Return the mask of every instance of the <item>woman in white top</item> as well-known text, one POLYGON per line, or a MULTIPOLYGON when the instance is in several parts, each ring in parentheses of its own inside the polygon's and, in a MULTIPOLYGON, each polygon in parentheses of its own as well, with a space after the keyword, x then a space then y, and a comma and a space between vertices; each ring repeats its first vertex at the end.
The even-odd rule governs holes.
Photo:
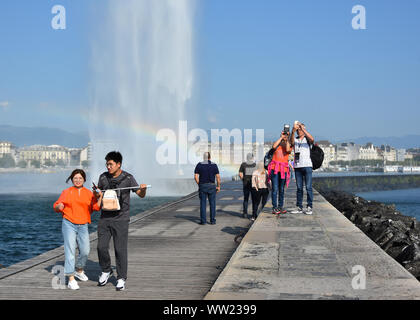
POLYGON ((297 122, 295 122, 292 132, 290 142, 294 150, 294 167, 297 190, 297 199, 296 203, 297 209, 290 213, 303 213, 303 183, 304 179, 307 193, 307 207, 306 214, 312 214, 313 193, 312 188, 312 162, 310 156, 310 144, 314 144, 314 138, 306 129, 304 124, 297 122), (295 140, 295 132, 297 132, 297 136, 295 140))
POLYGON ((262 203, 261 211, 263 209, 268 199, 270 183, 268 181, 268 176, 267 172, 264 167, 264 163, 260 161, 257 165, 257 169, 253 171, 252 178, 252 188, 251 192, 253 212, 251 220, 255 220, 258 215, 258 208, 260 203, 262 203))

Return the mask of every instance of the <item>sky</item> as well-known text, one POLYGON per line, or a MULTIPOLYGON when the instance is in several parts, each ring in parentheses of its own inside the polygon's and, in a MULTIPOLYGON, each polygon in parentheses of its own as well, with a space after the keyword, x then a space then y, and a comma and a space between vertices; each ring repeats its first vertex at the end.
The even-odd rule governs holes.
MULTIPOLYGON (((386 137, 420 133, 420 44, 418 40, 420 32, 420 1, 402 0, 398 2, 389 0, 304 0, 294 1, 272 0, 190 0, 194 6, 194 72, 193 95, 187 107, 197 116, 197 125, 206 130, 214 128, 264 129, 267 134, 279 134, 284 124, 298 120, 305 123, 309 132, 316 137, 334 140, 369 136, 386 137), (352 7, 362 4, 366 10, 366 30, 352 29, 352 7)), ((91 66, 92 46, 96 30, 101 24, 107 0, 1 0, 0 5, 0 123, 18 126, 44 126, 61 128, 71 132, 87 131, 89 124, 87 116, 91 107, 92 70, 91 66), (51 27, 52 7, 58 3, 66 8, 66 30, 55 30, 51 27)))

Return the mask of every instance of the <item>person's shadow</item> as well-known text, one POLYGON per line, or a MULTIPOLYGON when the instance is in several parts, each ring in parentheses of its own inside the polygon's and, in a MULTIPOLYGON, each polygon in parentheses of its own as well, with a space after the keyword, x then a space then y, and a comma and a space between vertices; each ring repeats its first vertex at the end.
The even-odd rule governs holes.
POLYGON ((199 223, 201 221, 198 213, 198 216, 182 215, 175 215, 175 218, 180 219, 188 220, 192 222, 199 223))
POLYGON ((236 227, 225 227, 220 231, 233 235, 237 235, 245 233, 249 230, 249 228, 234 226, 236 227))

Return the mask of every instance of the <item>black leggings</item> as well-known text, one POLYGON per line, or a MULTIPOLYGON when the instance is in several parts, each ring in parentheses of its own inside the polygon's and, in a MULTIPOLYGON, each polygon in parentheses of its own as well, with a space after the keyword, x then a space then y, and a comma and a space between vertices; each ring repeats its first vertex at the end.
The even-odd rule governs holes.
POLYGON ((258 208, 260 203, 262 203, 261 211, 263 209, 267 201, 269 193, 269 191, 267 188, 259 189, 258 191, 254 188, 252 188, 251 193, 252 200, 253 214, 252 216, 255 218, 258 216, 258 208))

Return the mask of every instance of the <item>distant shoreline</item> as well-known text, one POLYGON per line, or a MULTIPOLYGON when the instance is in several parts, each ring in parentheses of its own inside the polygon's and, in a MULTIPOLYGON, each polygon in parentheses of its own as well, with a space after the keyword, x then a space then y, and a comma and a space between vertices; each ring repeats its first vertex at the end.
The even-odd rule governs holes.
MULTIPOLYGON (((66 167, 62 168, 62 167, 42 168, 0 168, 0 174, 9 173, 29 173, 48 174, 62 172, 66 172, 70 170, 72 170, 79 167, 75 166, 77 167, 66 167)), ((87 173, 90 170, 84 169, 87 173)))

